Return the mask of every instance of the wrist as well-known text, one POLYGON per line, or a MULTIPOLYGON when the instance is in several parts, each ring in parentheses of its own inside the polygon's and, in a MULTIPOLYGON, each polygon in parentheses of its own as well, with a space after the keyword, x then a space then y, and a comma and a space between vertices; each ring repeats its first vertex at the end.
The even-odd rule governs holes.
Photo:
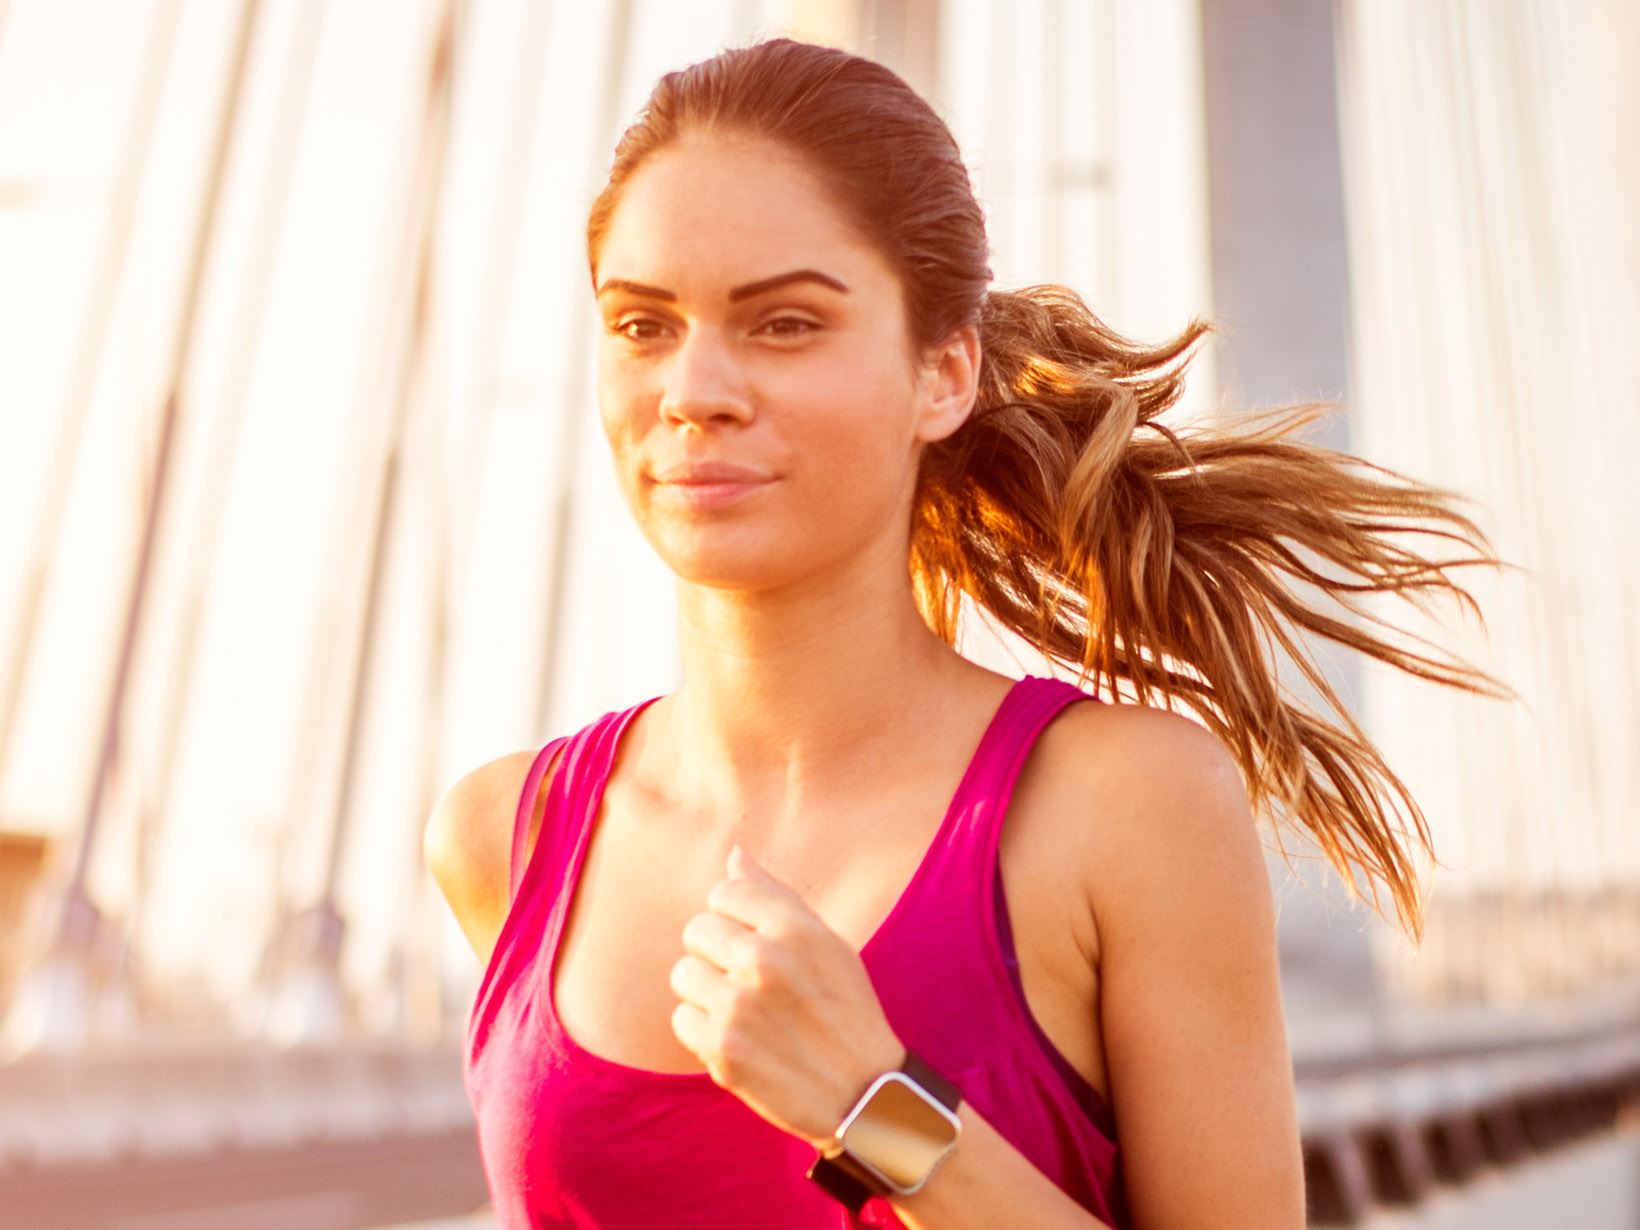
POLYGON ((821 1153, 835 1152, 839 1144, 842 1125, 863 1099, 875 1081, 885 1074, 900 1070, 911 1052, 898 1038, 892 1034, 860 1063, 853 1066, 831 1086, 821 1100, 822 1109, 817 1116, 813 1132, 803 1135, 806 1142, 821 1153))
POLYGON ((843 1118, 830 1139, 817 1143, 818 1153, 806 1175, 856 1213, 871 1195, 908 1196, 922 1189, 942 1161, 954 1150, 962 1127, 957 1112, 962 1101, 959 1089, 913 1052, 905 1050, 900 1063, 876 1076, 843 1118))

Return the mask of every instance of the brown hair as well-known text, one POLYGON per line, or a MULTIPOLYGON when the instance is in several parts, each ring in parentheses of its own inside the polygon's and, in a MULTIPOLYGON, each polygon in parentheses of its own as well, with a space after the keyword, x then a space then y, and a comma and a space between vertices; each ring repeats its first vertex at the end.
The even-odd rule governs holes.
POLYGON ((1425 817, 1294 637, 1300 628, 1437 682, 1500 697, 1513 691, 1467 664, 1402 648, 1302 601, 1283 578, 1299 577, 1361 615, 1351 596, 1389 591, 1422 605, 1445 592, 1482 618, 1473 598, 1446 574, 1460 565, 1500 565, 1480 528, 1454 506, 1462 498, 1337 451, 1286 436, 1327 409, 1319 405, 1282 407, 1223 426, 1174 432, 1156 418, 1180 397, 1186 363, 1211 326, 1198 319, 1166 343, 1144 347, 1109 330, 1072 289, 1052 284, 991 293, 985 221, 954 138, 933 109, 888 67, 840 50, 776 38, 731 50, 662 77, 617 146, 607 183, 589 211, 586 246, 591 269, 625 183, 646 158, 687 131, 714 130, 770 138, 801 154, 824 175, 836 202, 901 275, 911 342, 931 346, 965 325, 978 325, 983 352, 978 399, 965 426, 922 452, 908 558, 919 608, 932 630, 954 645, 962 594, 1050 658, 1116 690, 1120 678, 1140 703, 1185 704, 1225 743, 1238 763, 1255 809, 1269 805, 1307 829, 1353 890, 1355 866, 1389 889, 1404 928, 1418 935, 1423 917, 1414 852, 1434 856, 1425 817), (1330 724, 1282 696, 1270 647, 1285 649, 1341 720, 1330 724), (1411 531, 1461 543, 1471 554, 1430 560, 1390 536, 1411 531), (1396 817, 1394 799, 1405 806, 1411 829, 1396 817))

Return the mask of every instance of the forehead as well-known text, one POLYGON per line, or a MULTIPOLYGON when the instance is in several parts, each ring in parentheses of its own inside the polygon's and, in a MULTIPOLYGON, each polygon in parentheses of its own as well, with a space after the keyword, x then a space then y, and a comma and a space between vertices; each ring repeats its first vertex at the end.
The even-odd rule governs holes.
POLYGON ((736 135, 686 134, 680 141, 650 156, 628 180, 598 253, 598 281, 614 276, 664 286, 683 294, 706 294, 793 268, 808 267, 831 273, 850 285, 893 282, 892 271, 835 202, 822 177, 801 157, 772 141, 736 135))

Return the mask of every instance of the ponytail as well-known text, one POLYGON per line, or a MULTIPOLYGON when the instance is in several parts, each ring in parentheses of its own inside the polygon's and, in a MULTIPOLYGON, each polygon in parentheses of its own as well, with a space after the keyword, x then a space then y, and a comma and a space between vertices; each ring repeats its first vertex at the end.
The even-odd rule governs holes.
POLYGON ((1372 623, 1354 597, 1388 591, 1424 607, 1432 592, 1453 597, 1485 623, 1472 596, 1447 575, 1459 566, 1501 566, 1479 526, 1455 507, 1459 497, 1349 455, 1288 436, 1326 411, 1326 405, 1279 407, 1232 424, 1175 433, 1157 417, 1179 399, 1188 358, 1211 327, 1199 319, 1165 344, 1143 347, 1109 330, 1068 287, 1041 285, 987 296, 979 321, 983 355, 977 404, 963 429, 925 450, 913 522, 910 564, 919 606, 931 629, 953 645, 962 595, 1095 689, 1117 694, 1120 680, 1140 704, 1190 708, 1232 751, 1255 809, 1269 808, 1308 831, 1354 891, 1352 864, 1367 872, 1375 909, 1380 885, 1389 890, 1400 922, 1414 938, 1422 932, 1422 905, 1414 853, 1433 857, 1429 829, 1414 799, 1346 710, 1295 634, 1299 631, 1339 643, 1436 683, 1506 699, 1513 690, 1461 660, 1415 652, 1318 609, 1292 591, 1290 577, 1306 581, 1372 623), (1282 696, 1271 647, 1283 649, 1338 717, 1330 723, 1282 696), (1410 533, 1457 542, 1469 552, 1452 559, 1430 559, 1391 536, 1410 533))

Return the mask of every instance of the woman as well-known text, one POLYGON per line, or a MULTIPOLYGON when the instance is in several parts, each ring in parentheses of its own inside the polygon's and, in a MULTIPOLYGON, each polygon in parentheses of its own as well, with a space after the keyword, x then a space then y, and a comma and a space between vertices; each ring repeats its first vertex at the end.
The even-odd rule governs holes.
POLYGON ((464 1072, 501 1226, 776 1226, 1257 1228, 1303 1224, 1302 1167, 1267 877, 1252 809, 1266 805, 1311 832, 1341 869, 1376 877, 1416 933, 1415 855, 1428 841, 1418 809, 1354 725, 1331 726, 1280 699, 1265 645, 1293 624, 1456 686, 1485 689, 1485 675, 1399 649, 1304 605, 1281 580, 1295 574, 1329 591, 1465 592, 1385 531, 1414 527, 1484 550, 1485 537, 1439 493, 1285 435, 1313 411, 1179 437, 1159 424, 1204 323, 1153 349, 1116 337, 1062 286, 990 293, 983 219, 952 136, 928 106, 886 67, 836 50, 773 39, 665 76, 622 141, 587 228, 600 335, 598 402, 623 491, 643 532, 678 578, 683 686, 468 774, 442 798, 425 833, 428 862, 486 969, 473 1007, 464 1072), (1056 678, 1012 680, 968 662, 951 648, 961 596, 1110 694, 1121 677, 1141 703, 1109 703, 1056 678), (1410 837, 1383 800, 1409 805, 1410 837))

